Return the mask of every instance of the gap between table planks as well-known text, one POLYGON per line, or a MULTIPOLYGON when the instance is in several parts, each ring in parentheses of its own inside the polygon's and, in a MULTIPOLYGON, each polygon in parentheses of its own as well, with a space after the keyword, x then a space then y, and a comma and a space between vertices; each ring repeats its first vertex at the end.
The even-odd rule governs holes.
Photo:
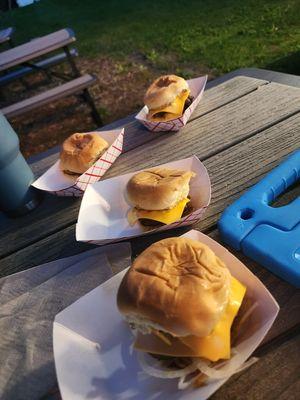
MULTIPOLYGON (((278 124, 220 153, 205 160, 204 163, 208 169, 212 180, 212 201, 198 227, 203 230, 213 226, 216 222, 224 208, 264 174, 280 162, 280 160, 297 148, 300 137, 300 113, 278 124), (285 135, 281 135, 284 128, 285 135)), ((0 274, 3 274, 16 271, 20 262, 24 261, 15 259, 14 268, 7 269, 6 259, 10 258, 4 257, 1 262, 1 267, 0 274)), ((45 243, 53 237, 61 237, 63 229, 59 229, 56 236, 48 231, 44 238, 45 243)), ((154 165, 161 156, 161 151, 166 152, 162 146, 157 149, 156 155, 157 159, 152 160, 154 165)), ((58 245, 48 250, 51 252, 59 251, 60 245, 58 240, 58 245)), ((42 262, 39 254, 36 254, 37 258, 33 265, 42 262)), ((201 147, 201 144, 195 144, 195 153, 198 154, 198 146, 201 147)), ((32 227, 30 226, 26 228, 29 233, 32 227)), ((42 257, 46 257, 47 253, 42 252, 42 257)), ((126 157, 131 157, 132 153, 128 153, 126 157)), ((57 219, 55 213, 52 218, 57 219)), ((19 253, 16 249, 15 254, 21 254, 19 253)), ((34 243, 27 246, 30 248, 34 243)), ((74 221, 69 225, 73 225, 74 221)), ((73 239, 75 243, 75 237, 73 239)))
MULTIPOLYGON (((204 108, 196 113, 202 112, 202 116, 192 120, 189 124, 178 133, 158 135, 149 133, 133 122, 134 130, 126 133, 132 142, 134 137, 139 138, 141 134, 151 141, 127 151, 121 155, 113 167, 107 173, 105 178, 179 158, 196 153, 200 159, 204 159, 237 143, 244 139, 255 135, 264 129, 275 124, 279 121, 287 118, 300 110, 300 89, 272 83, 267 85, 265 81, 255 80, 251 82, 252 78, 239 77, 207 91, 204 108), (238 90, 233 90, 233 86, 238 86, 246 96, 238 95, 238 90), (181 142, 176 151, 169 153, 170 146, 175 149, 180 137, 181 142), (150 160, 145 163, 145 152, 150 160), (225 95, 229 91, 231 95, 230 99, 225 95), (208 112, 210 103, 213 111, 208 112), (227 104, 222 106, 221 99, 227 104), (197 140, 197 152, 194 148, 197 140), (224 95, 220 97, 220 90, 224 95), (241 123, 236 123, 237 118, 241 123)), ((80 201, 72 198, 58 198, 46 194, 43 204, 31 214, 20 219, 3 223, 0 229, 1 240, 0 245, 0 257, 6 256, 45 237, 73 224, 77 217, 80 201), (48 231, 42 230, 41 226, 46 226, 48 231), (18 236, 16 241, 16 230, 18 236)), ((43 163, 38 161, 37 165, 43 163)))
MULTIPOLYGON (((205 163, 211 173, 216 178, 212 180, 213 188, 212 204, 208 209, 205 219, 197 224, 192 228, 200 229, 219 241, 218 233, 215 227, 216 222, 225 205, 224 200, 230 202, 240 195, 248 186, 253 184, 264 174, 276 165, 297 146, 300 132, 299 127, 300 115, 296 115, 283 122, 268 129, 218 154, 207 159, 205 163), (288 141, 282 138, 282 124, 285 124, 285 131, 288 141), (227 180, 224 171, 228 171, 233 179, 227 180), (253 155, 256 151, 257 158, 253 161, 253 155), (264 163, 267 157, 268 162, 264 163)), ((5 274, 15 272, 28 267, 83 251, 91 247, 91 245, 75 242, 74 225, 41 240, 1 260, 1 273, 5 274)), ((280 314, 267 338, 268 341, 294 328, 299 322, 299 314, 300 293, 296 289, 238 252, 237 256, 259 277, 275 296, 281 307, 280 314)), ((168 231, 163 234, 151 235, 142 239, 132 239, 133 251, 134 255, 138 254, 147 246, 163 237, 178 236, 193 227, 173 231, 168 231)), ((286 194, 286 201, 294 196, 294 190, 286 194)))
MULTIPOLYGON (((188 124, 196 118, 207 113, 215 110, 256 90, 260 86, 270 83, 266 81, 244 77, 237 77, 216 87, 212 87, 204 92, 203 98, 189 120, 188 124)), ((127 152, 143 144, 151 141, 155 139, 159 136, 170 135, 167 133, 154 134, 145 129, 139 122, 134 119, 134 115, 132 115, 114 122, 101 128, 100 131, 110 130, 125 127, 126 131, 126 136, 124 140, 123 152, 127 152)), ((58 158, 59 145, 55 154, 45 158, 36 163, 33 163, 31 166, 35 172, 39 175, 51 166, 58 158)))

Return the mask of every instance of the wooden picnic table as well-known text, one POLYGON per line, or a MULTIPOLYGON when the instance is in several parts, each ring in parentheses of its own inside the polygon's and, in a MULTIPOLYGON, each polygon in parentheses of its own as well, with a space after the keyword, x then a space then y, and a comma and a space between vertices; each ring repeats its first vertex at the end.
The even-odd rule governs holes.
MULTIPOLYGON (((293 86, 255 77, 253 70, 249 77, 239 73, 223 77, 208 84, 203 99, 186 126, 177 133, 149 133, 132 116, 111 124, 109 128, 125 126, 125 137, 124 152, 104 177, 107 178, 196 154, 207 167, 212 183, 212 201, 202 220, 193 227, 220 241, 216 223, 224 209, 298 147, 300 143, 300 78, 290 77, 293 86)), ((255 353, 261 359, 249 369, 233 377, 210 398, 214 400, 233 399, 275 399, 279 400, 299 398, 300 302, 300 291, 240 253, 234 252, 271 292, 281 307, 280 313, 263 343, 255 353)), ((48 261, 75 254, 91 248, 91 244, 77 243, 75 239, 75 226, 81 199, 56 197, 47 194, 41 205, 33 212, 19 219, 8 220, 4 215, 0 215, 0 272, 2 276, 23 270, 48 261)), ((190 227, 130 240, 134 257, 150 244, 164 237, 184 234, 190 227)), ((47 169, 58 157, 58 148, 30 161, 37 177, 47 169)), ((285 194, 277 205, 287 202, 300 193, 299 184, 285 194)), ((274 74, 285 82, 289 82, 288 76, 274 74)))

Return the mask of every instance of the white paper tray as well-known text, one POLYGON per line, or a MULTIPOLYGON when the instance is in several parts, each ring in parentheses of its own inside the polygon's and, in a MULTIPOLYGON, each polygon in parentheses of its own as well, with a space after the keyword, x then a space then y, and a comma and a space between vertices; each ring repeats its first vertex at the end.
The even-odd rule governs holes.
MULTIPOLYGON (((102 400, 144 400, 148 399, 165 400, 205 400, 218 389, 226 380, 214 381, 200 388, 181 391, 177 390, 177 380, 152 378, 140 373, 141 369, 138 363, 135 351, 131 352, 130 346, 133 340, 129 327, 123 320, 116 306, 116 296, 119 285, 126 271, 122 271, 74 303, 56 316, 53 331, 53 341, 56 370, 60 389, 63 400, 81 400, 85 399, 102 400)), ((210 246, 215 253, 225 262, 232 274, 247 287, 245 300, 250 299, 258 304, 245 331, 240 339, 236 348, 240 354, 242 364, 252 354, 271 327, 279 311, 279 307, 275 300, 262 282, 249 271, 245 265, 223 247, 212 239, 198 231, 190 230, 185 236, 201 241, 210 246)))
POLYGON ((206 169, 197 157, 192 157, 160 165, 162 167, 185 170, 191 170, 196 173, 196 177, 192 178, 190 182, 190 189, 191 203, 194 209, 192 213, 176 222, 148 231, 137 222, 134 226, 130 226, 127 219, 127 214, 131 207, 126 201, 125 197, 127 182, 136 172, 101 181, 89 186, 83 197, 76 227, 76 239, 79 241, 85 241, 100 245, 112 242, 149 234, 182 226, 190 225, 200 220, 210 202, 211 192, 210 180, 206 169))

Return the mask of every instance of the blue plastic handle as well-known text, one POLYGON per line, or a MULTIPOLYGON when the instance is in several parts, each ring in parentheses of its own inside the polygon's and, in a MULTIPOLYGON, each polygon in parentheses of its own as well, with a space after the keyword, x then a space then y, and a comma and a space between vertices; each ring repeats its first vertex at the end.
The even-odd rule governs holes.
POLYGON ((220 219, 218 225, 222 240, 234 248, 242 251, 246 254, 296 286, 300 286, 300 196, 287 205, 275 208, 270 205, 277 197, 300 178, 300 149, 293 153, 282 163, 274 169, 236 201, 225 210, 220 219))
POLYGON ((236 201, 225 210, 220 219, 218 225, 221 236, 229 245, 236 249, 240 250, 242 240, 257 226, 263 224, 271 225, 285 231, 290 230, 300 222, 300 198, 297 198, 288 205, 276 208, 270 205, 277 197, 300 178, 300 150, 298 150, 288 157, 284 162, 274 169, 236 201))

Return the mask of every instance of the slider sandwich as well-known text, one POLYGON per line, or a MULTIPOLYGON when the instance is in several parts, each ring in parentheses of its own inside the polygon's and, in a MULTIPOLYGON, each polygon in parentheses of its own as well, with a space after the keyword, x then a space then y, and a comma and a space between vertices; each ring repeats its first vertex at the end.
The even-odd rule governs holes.
POLYGON ((232 356, 231 341, 231 327, 245 296, 246 289, 237 279, 233 277, 222 260, 220 260, 208 246, 198 241, 182 237, 173 237, 156 242, 139 255, 125 275, 120 285, 117 296, 117 306, 135 335, 134 347, 138 352, 141 365, 145 372, 153 376, 163 378, 180 378, 179 388, 184 388, 192 383, 196 385, 202 383, 203 377, 220 377, 220 370, 214 368, 222 361, 227 360, 232 356))
POLYGON ((148 108, 147 120, 154 122, 166 122, 182 116, 184 112, 191 104, 193 100, 193 96, 191 96, 189 87, 187 81, 184 79, 175 75, 166 75, 158 78, 151 84, 144 97, 144 103, 148 108))
POLYGON ((130 225, 134 225, 138 220, 142 225, 149 226, 159 226, 165 224, 170 224, 181 219, 182 216, 189 214, 192 210, 188 196, 190 190, 189 185, 190 179, 196 175, 193 171, 188 171, 176 170, 158 167, 140 172, 132 176, 127 185, 127 200, 133 207, 129 212, 127 216, 130 225))
POLYGON ((104 153, 108 149, 109 145, 98 133, 94 132, 90 133, 76 133, 67 138, 63 143, 60 155, 60 165, 63 172, 73 175, 82 174, 88 170, 104 153))

